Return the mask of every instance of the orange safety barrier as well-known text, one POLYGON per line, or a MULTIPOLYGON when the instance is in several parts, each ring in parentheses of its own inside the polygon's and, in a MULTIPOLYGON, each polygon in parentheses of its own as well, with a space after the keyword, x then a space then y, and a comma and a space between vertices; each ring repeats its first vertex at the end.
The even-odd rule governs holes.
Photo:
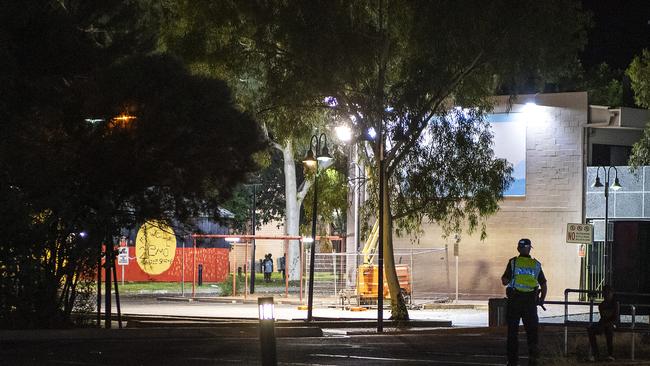
MULTIPOLYGON (((358 266, 357 287, 357 293, 361 301, 366 300, 376 300, 378 296, 378 266, 373 264, 367 265, 366 264, 358 266)), ((406 296, 410 296, 411 292, 410 275, 410 267, 405 264, 396 264, 396 270, 398 279, 402 293, 406 296)), ((383 291, 385 299, 390 299, 390 295, 385 273, 384 270, 384 284, 383 291)))

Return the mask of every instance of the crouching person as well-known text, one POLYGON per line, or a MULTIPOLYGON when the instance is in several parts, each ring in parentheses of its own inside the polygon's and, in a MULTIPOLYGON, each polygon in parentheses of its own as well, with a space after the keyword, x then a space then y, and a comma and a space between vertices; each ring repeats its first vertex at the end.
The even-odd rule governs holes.
POLYGON ((614 361, 613 352, 613 334, 619 315, 619 304, 614 298, 612 289, 608 284, 603 287, 603 300, 599 305, 600 320, 596 323, 587 328, 588 332, 590 344, 590 350, 589 361, 597 361, 600 357, 597 344, 596 335, 603 334, 605 335, 607 350, 607 355, 606 360, 610 361, 614 361))

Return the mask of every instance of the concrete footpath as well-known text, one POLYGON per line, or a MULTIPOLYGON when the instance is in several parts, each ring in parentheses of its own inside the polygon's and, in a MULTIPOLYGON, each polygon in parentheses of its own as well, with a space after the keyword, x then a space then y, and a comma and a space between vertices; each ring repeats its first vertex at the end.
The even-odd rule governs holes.
MULTIPOLYGON (((122 312, 126 314, 151 315, 167 315, 190 316, 243 319, 257 319, 258 314, 257 305, 257 296, 250 296, 244 297, 217 297, 201 296, 193 297, 169 296, 145 299, 139 298, 126 298, 122 305, 122 312)), ((416 303, 409 311, 409 315, 412 320, 429 321, 451 321, 452 326, 465 327, 486 327, 488 323, 488 300, 461 300, 457 302, 448 302, 442 303, 421 301, 416 303)), ((338 306, 335 298, 317 298, 314 302, 313 317, 318 319, 341 320, 377 320, 377 306, 367 306, 359 308, 338 306)), ((275 316, 277 320, 306 320, 308 311, 300 305, 306 303, 305 298, 302 302, 297 298, 285 298, 281 296, 274 296, 275 316)), ((540 323, 560 323, 564 321, 564 305, 546 305, 546 311, 539 308, 540 323)), ((589 306, 569 306, 569 312, 571 319, 584 318, 589 312, 589 306)), ((388 304, 384 309, 384 319, 389 319, 391 314, 388 304)))
MULTIPOLYGON (((121 309, 124 329, 96 329, 0 331, 0 341, 17 340, 108 338, 125 339, 136 337, 166 337, 172 334, 177 337, 257 337, 258 315, 257 298, 205 297, 155 297, 132 296, 121 298, 121 309)), ((300 304, 300 300, 275 297, 275 308, 276 328, 278 337, 318 337, 329 334, 341 335, 372 334, 377 330, 377 306, 361 311, 355 311, 335 306, 329 301, 315 301, 313 313, 314 322, 306 322, 307 312, 300 304)), ((457 303, 422 303, 409 311, 410 321, 403 324, 393 324, 390 320, 391 312, 387 308, 383 311, 384 327, 387 332, 410 333, 439 331, 443 329, 448 331, 452 328, 468 330, 488 327, 488 301, 463 300, 457 303)), ((540 323, 557 324, 563 323, 564 307, 560 305, 547 305, 547 311, 539 311, 540 323)), ((586 316, 589 307, 570 307, 573 318, 586 316)), ((113 302, 113 327, 117 328, 117 309, 113 302)), ((94 319, 94 315, 88 314, 87 319, 94 319)))

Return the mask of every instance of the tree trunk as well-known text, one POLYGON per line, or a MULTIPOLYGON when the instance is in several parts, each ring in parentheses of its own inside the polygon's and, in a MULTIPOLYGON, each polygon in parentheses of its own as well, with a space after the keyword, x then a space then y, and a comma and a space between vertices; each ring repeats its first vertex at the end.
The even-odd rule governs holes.
MULTIPOLYGON (((383 217, 384 228, 383 235, 384 257, 384 272, 389 288, 391 300, 391 319, 397 321, 409 320, 409 315, 401 293, 401 289, 396 272, 392 237, 392 217, 390 207, 390 198, 389 189, 384 189, 384 195, 383 200, 384 204, 383 217)), ((382 177, 384 180, 384 187, 389 187, 387 177, 382 177)))
MULTIPOLYGON (((303 200, 298 197, 294 157, 292 145, 291 141, 287 141, 280 147, 283 155, 285 182, 285 195, 286 199, 285 206, 286 215, 285 222, 285 231, 287 235, 294 236, 299 236, 300 210, 300 206, 303 200)), ((288 272, 289 280, 300 280, 300 248, 298 240, 290 240, 288 247, 287 260, 286 264, 288 268, 288 272)))

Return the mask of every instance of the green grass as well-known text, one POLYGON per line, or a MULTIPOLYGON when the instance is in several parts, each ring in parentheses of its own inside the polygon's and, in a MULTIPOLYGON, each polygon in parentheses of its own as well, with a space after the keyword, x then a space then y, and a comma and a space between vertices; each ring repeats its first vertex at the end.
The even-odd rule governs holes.
MULTIPOLYGON (((123 286, 120 281, 118 285, 120 293, 129 294, 147 293, 166 292, 181 292, 181 282, 125 282, 123 286)), ((192 286, 192 282, 185 281, 185 291, 191 291, 192 286)), ((219 284, 212 282, 204 282, 202 287, 219 284)))
MULTIPOLYGON (((265 282, 264 277, 262 273, 257 273, 255 279, 255 287, 285 287, 285 279, 282 278, 282 274, 274 271, 271 275, 271 282, 265 282)), ((299 281, 289 281, 289 286, 299 286, 299 281)))
MULTIPOLYGON (((181 293, 181 282, 125 282, 123 286, 119 281, 119 290, 121 294, 144 294, 163 293, 167 292, 172 293, 181 293)), ((203 282, 202 288, 197 285, 197 289, 208 288, 225 296, 232 294, 232 273, 222 282, 203 282), (219 291, 214 287, 217 286, 219 291)), ((269 283, 265 282, 262 273, 256 273, 255 284, 256 288, 285 287, 285 282, 281 273, 274 272, 269 283)), ((237 276, 237 287, 239 294, 244 288, 245 276, 237 276)), ((185 281, 185 292, 191 292, 192 286, 192 281, 185 281)), ((299 286, 299 281, 289 281, 289 287, 295 287, 299 286)), ((322 280, 317 274, 316 279, 322 280)), ((248 281, 251 281, 249 276, 248 281)))

